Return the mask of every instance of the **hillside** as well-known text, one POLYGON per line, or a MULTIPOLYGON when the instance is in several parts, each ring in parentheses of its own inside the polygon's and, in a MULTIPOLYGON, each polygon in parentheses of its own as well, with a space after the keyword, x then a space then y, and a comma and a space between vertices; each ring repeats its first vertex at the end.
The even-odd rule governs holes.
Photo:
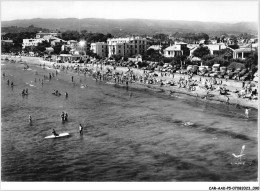
POLYGON ((20 27, 27 27, 33 25, 36 27, 41 28, 64 31, 69 30, 85 30, 93 32, 110 33, 114 35, 127 35, 125 34, 138 35, 143 34, 152 35, 156 33, 161 33, 172 34, 176 32, 205 32, 209 34, 214 34, 218 35, 224 33, 234 33, 232 34, 242 33, 247 32, 245 33, 257 34, 257 23, 251 22, 229 23, 205 22, 193 21, 159 20, 135 19, 102 19, 92 18, 78 19, 74 18, 58 19, 47 19, 35 18, 37 19, 20 20, 6 21, 2 21, 2 32, 4 32, 5 27, 15 26, 20 27))

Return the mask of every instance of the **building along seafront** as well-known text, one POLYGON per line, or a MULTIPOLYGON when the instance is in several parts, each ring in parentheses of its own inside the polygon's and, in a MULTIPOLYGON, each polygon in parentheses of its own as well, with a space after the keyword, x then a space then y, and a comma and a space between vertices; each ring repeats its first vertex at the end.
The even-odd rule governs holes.
POLYGON ((36 39, 23 39, 23 45, 22 43, 23 48, 27 47, 28 46, 37 46, 38 44, 43 42, 45 40, 43 38, 40 38, 36 39))
POLYGON ((115 38, 109 39, 107 40, 108 50, 108 57, 110 57, 113 55, 117 55, 129 57, 130 56, 138 54, 142 54, 146 52, 147 48, 147 42, 146 38, 136 37, 130 37, 126 38, 115 38))
POLYGON ((108 48, 107 43, 103 42, 98 42, 94 43, 91 43, 91 47, 90 50, 91 50, 99 56, 102 57, 107 57, 108 53, 108 48))
POLYGON ((172 57, 181 56, 183 55, 188 56, 189 54, 189 48, 187 48, 187 43, 180 42, 176 42, 175 44, 169 47, 164 50, 164 56, 167 57, 172 57))

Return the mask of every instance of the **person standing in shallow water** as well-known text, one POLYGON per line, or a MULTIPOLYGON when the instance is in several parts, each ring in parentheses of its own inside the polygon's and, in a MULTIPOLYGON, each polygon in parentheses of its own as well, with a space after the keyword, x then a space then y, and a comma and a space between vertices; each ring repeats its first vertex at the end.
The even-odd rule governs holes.
POLYGON ((68 115, 69 114, 65 113, 64 118, 65 121, 68 121, 68 115))
POLYGON ((65 116, 64 112, 62 112, 61 117, 61 121, 64 122, 65 120, 65 116))
POLYGON ((29 123, 32 124, 32 118, 30 114, 29 117, 29 123))
POLYGON ((81 124, 79 124, 79 131, 80 135, 83 135, 83 128, 81 124))

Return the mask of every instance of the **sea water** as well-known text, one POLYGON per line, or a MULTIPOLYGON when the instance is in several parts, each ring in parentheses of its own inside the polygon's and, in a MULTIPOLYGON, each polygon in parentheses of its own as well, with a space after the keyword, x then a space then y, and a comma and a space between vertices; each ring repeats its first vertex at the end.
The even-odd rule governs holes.
POLYGON ((128 88, 93 80, 90 76, 85 77, 72 72, 67 74, 60 72, 57 77, 44 81, 43 86, 39 81, 43 76, 56 71, 43 69, 37 66, 30 66, 32 70, 23 70, 23 65, 3 61, 2 70, 6 75, 1 81, 1 115, 2 181, 257 181, 258 156, 257 147, 258 142, 257 117, 257 110, 251 110, 249 120, 244 115, 244 108, 237 108, 231 105, 209 103, 196 98, 178 94, 170 96, 162 92, 155 92, 151 90, 128 88), (58 133, 69 132, 71 137, 55 139, 43 139, 51 133, 53 128, 58 133), (244 157, 242 157, 243 165, 238 164, 232 153, 239 154, 242 146, 245 145, 244 157), (60 117, 62 111, 69 113, 68 122, 62 123, 60 117), (81 137, 78 130, 79 123, 83 125, 84 133, 81 137), (28 88, 29 96, 21 96, 22 90, 28 88), (7 78, 16 85, 12 88, 6 84, 7 78), (53 90, 59 90, 62 95, 58 97, 52 94, 53 90), (29 115, 32 115, 33 123, 29 124, 29 115), (70 81, 73 74, 76 86, 70 81), (67 100, 64 95, 66 91, 69 96, 67 100), (84 89, 81 84, 87 85, 84 89))

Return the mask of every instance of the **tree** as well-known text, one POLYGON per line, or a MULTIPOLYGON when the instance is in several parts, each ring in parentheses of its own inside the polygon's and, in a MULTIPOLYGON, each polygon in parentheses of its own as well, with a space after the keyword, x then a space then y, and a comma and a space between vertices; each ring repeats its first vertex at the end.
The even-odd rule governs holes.
POLYGON ((122 58, 122 56, 120 55, 114 54, 116 55, 113 55, 110 57, 116 61, 120 61, 122 58))
POLYGON ((61 51, 61 45, 57 45, 53 47, 54 51, 53 53, 55 54, 59 54, 61 51))
POLYGON ((235 49, 239 49, 239 45, 235 44, 231 44, 233 45, 228 45, 229 48, 235 49))
POLYGON ((142 54, 142 56, 143 60, 152 61, 158 62, 159 61, 162 59, 163 59, 163 57, 159 50, 149 49, 148 49, 146 53, 142 54))
POLYGON ((153 38, 161 41, 167 41, 168 39, 168 35, 161 33, 159 33, 155 35, 154 34, 153 38))
POLYGON ((248 58, 246 58, 245 62, 245 66, 250 69, 254 72, 256 72, 258 65, 258 54, 257 52, 253 52, 248 58))
POLYGON ((62 33, 62 38, 65 40, 74 40, 79 41, 80 37, 80 35, 78 31, 64 31, 66 32, 62 33))
POLYGON ((228 64, 228 68, 235 70, 235 69, 240 68, 245 68, 245 65, 243 63, 233 62, 229 65, 228 64))
POLYGON ((195 51, 194 49, 193 56, 201 58, 206 55, 210 54, 210 49, 209 51, 208 47, 204 46, 202 46, 198 47, 195 51))

